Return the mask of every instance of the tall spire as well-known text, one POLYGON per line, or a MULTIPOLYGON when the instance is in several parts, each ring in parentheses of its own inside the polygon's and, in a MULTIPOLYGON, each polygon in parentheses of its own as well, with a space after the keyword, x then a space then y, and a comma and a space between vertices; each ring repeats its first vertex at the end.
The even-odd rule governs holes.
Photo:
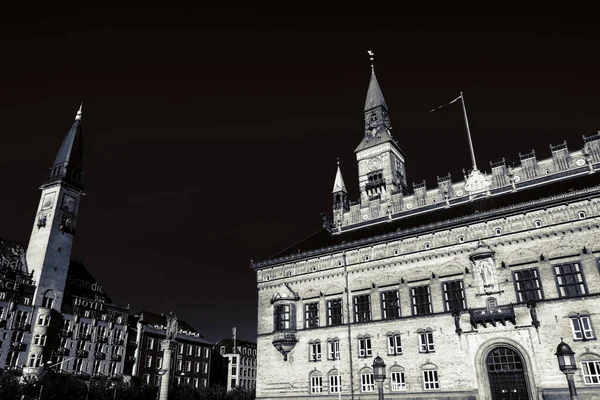
POLYGON ((364 111, 367 111, 379 106, 384 106, 387 110, 387 106, 381 90, 376 77, 374 69, 374 52, 369 49, 368 54, 370 55, 371 67, 371 76, 365 102, 364 111))
POLYGON ((339 159, 338 158, 337 165, 337 170, 335 179, 333 187, 333 193, 342 192, 347 192, 343 178, 341 172, 339 163, 339 159))
POLYGON ((75 120, 71 128, 65 137, 57 153, 49 174, 44 183, 48 184, 63 180, 79 189, 83 190, 82 152, 83 152, 82 134, 82 104, 81 104, 76 115, 75 120))

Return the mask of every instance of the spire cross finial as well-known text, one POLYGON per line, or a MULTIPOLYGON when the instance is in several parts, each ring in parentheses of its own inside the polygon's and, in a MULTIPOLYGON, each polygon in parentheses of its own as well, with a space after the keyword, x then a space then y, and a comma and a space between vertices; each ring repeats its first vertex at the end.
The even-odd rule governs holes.
POLYGON ((82 109, 83 103, 81 103, 76 115, 75 120, 81 120, 82 118, 82 109))
POLYGON ((375 53, 373 51, 369 50, 368 49, 368 53, 370 57, 371 67, 372 73, 374 73, 374 57, 375 53))

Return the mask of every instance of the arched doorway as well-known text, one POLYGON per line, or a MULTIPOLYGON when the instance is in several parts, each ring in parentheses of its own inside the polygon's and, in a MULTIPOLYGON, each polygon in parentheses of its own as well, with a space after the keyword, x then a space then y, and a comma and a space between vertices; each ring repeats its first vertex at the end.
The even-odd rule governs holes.
POLYGON ((523 361, 519 354, 513 350, 507 347, 496 347, 487 355, 486 362, 492 400, 527 400, 529 399, 524 369, 523 361))

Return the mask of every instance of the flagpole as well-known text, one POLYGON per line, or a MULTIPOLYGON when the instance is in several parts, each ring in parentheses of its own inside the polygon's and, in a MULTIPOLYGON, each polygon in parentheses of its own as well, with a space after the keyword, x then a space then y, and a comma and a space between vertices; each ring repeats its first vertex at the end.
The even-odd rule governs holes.
POLYGON ((472 141, 467 114, 466 109, 463 93, 461 90, 460 94, 465 122, 468 138, 469 147, 473 165, 473 170, 477 170, 477 169, 474 152, 472 141))

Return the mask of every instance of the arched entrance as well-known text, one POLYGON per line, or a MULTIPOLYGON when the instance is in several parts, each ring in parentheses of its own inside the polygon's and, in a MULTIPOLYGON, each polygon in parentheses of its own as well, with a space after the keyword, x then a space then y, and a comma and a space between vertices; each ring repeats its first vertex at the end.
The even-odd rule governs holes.
POLYGON ((527 400, 529 399, 524 369, 523 361, 519 354, 513 350, 507 347, 497 347, 488 353, 486 360, 486 364, 489 381, 492 400, 527 400))

